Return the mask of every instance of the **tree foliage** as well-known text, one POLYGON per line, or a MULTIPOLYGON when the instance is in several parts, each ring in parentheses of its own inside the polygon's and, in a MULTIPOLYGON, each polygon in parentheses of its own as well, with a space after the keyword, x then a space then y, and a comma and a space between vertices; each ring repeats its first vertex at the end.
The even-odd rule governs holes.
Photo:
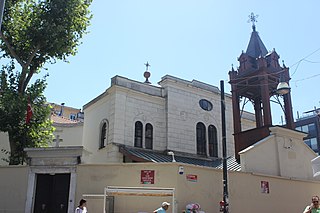
POLYGON ((46 84, 45 78, 36 80, 33 84, 29 83, 35 74, 39 73, 46 63, 53 63, 57 60, 62 60, 66 61, 68 56, 75 55, 80 44, 82 36, 86 33, 91 17, 89 9, 92 0, 7 0, 4 13, 2 27, 0 34, 0 47, 2 51, 2 58, 12 59, 10 63, 2 69, 0 87, 1 87, 0 102, 0 131, 7 131, 9 135, 11 153, 10 164, 17 164, 22 157, 23 148, 44 145, 49 141, 52 129, 49 119, 48 121, 49 110, 45 103, 45 98, 43 94, 46 84), (34 111, 30 126, 25 124, 26 107, 29 99, 34 111))
MULTIPOLYGON (((23 96, 17 92, 19 82, 19 73, 14 70, 14 63, 13 61, 8 65, 3 67, 0 76, 1 77, 0 82, 1 93, 0 98, 0 129, 9 133, 10 149, 11 151, 9 160, 10 164, 16 164, 23 163, 25 156, 23 149, 29 147, 42 147, 47 145, 47 142, 53 139, 52 133, 54 129, 49 118, 50 110, 50 106, 46 104, 46 100, 43 94, 44 90, 46 87, 46 75, 43 79, 38 79, 28 87, 23 96), (32 107, 33 115, 30 123, 26 124, 26 114, 27 104, 32 102, 32 107)), ((7 149, 4 153, 8 153, 7 149)))

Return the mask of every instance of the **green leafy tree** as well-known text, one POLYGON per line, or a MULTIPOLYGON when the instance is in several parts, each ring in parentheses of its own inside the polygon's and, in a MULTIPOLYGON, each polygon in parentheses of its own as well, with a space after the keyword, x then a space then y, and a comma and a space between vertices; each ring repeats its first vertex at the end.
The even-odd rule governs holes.
POLYGON ((46 63, 53 63, 57 60, 62 60, 66 61, 68 56, 75 55, 80 44, 82 36, 86 33, 91 17, 89 9, 92 0, 7 0, 4 13, 2 27, 0 34, 0 47, 2 51, 2 57, 11 59, 10 64, 2 68, 1 79, 0 110, 0 131, 6 131, 9 133, 10 151, 10 164, 20 164, 23 160, 23 148, 43 145, 47 144, 52 132, 52 127, 48 119, 49 109, 45 104, 45 99, 43 92, 46 86, 45 78, 36 80, 34 84, 30 84, 31 79, 35 74, 39 73, 46 63), (26 125, 25 120, 28 100, 30 100, 34 111, 30 124, 26 125))
POLYGON ((15 71, 13 60, 9 65, 3 67, 0 76, 0 86, 1 90, 0 101, 0 129, 9 133, 10 149, 12 151, 3 150, 4 153, 10 153, 10 156, 8 160, 10 164, 16 164, 23 163, 25 159, 25 154, 23 149, 27 147, 41 147, 46 146, 48 141, 52 140, 52 133, 54 129, 49 118, 50 110, 50 106, 46 104, 46 100, 43 94, 46 87, 46 76, 42 79, 38 79, 33 83, 28 86, 23 96, 18 93, 19 76, 19 72, 15 71), (26 116, 27 104, 32 102, 32 118, 29 123, 26 123, 26 116))

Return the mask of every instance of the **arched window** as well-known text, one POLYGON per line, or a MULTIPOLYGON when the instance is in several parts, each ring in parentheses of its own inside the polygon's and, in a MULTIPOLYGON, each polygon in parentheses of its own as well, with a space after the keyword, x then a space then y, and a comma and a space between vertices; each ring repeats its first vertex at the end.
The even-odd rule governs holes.
POLYGON ((204 124, 200 122, 198 124, 197 122, 196 129, 197 145, 197 154, 200 155, 206 155, 206 129, 204 124))
POLYGON ((153 149, 153 126, 149 123, 147 123, 145 129, 145 148, 148 149, 153 149))
POLYGON ((108 137, 108 121, 106 120, 105 119, 102 123, 100 131, 100 140, 99 147, 100 149, 105 147, 107 143, 108 137))
POLYGON ((218 157, 218 149, 217 134, 217 130, 215 126, 213 125, 209 125, 208 130, 209 147, 209 156, 212 157, 218 157))
POLYGON ((141 122, 140 121, 136 121, 138 122, 135 122, 135 131, 134 146, 137 147, 142 148, 142 144, 143 132, 143 126, 141 122))

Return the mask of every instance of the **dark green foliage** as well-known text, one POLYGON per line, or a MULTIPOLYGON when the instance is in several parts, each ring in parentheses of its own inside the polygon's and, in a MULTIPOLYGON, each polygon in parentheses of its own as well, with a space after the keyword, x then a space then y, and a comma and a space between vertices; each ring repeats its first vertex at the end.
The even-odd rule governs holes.
POLYGON ((4 131, 9 133, 10 148, 10 164, 18 164, 23 162, 24 155, 23 148, 45 146, 52 138, 53 128, 49 119, 50 109, 46 104, 46 100, 43 94, 46 87, 46 83, 45 78, 36 80, 30 85, 30 81, 35 74, 39 73, 45 63, 53 63, 57 60, 66 60, 68 56, 76 54, 78 45, 80 45, 82 36, 86 33, 91 17, 88 8, 92 0, 7 0, 3 20, 2 30, 0 33, 0 47, 3 58, 11 59, 9 65, 2 68, 0 76, 0 131, 4 131), (28 101, 30 100, 33 110, 33 115, 30 124, 27 125, 25 121, 28 101))
POLYGON ((0 75, 1 79, 0 84, 1 91, 0 100, 0 127, 1 131, 9 132, 10 150, 11 148, 10 157, 10 164, 17 164, 22 163, 24 156, 23 149, 27 147, 39 147, 47 145, 48 141, 52 140, 53 127, 49 118, 50 113, 50 109, 48 105, 46 105, 46 100, 43 94, 44 90, 46 87, 45 77, 42 79, 37 79, 34 83, 29 86, 23 95, 18 92, 18 77, 19 73, 14 71, 14 64, 12 60, 10 65, 3 67, 2 71, 0 75), (32 107, 33 113, 32 118, 29 124, 26 124, 26 118, 27 104, 32 102, 32 107))

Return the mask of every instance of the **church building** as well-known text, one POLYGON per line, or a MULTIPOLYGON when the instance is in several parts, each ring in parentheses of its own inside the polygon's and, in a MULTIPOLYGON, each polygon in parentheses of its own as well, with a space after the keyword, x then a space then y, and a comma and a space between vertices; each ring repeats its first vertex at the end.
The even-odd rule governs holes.
POLYGON ((293 212, 305 205, 311 196, 319 193, 320 187, 319 177, 315 177, 311 162, 318 155, 302 141, 307 134, 296 130, 293 123, 289 69, 284 64, 280 65, 279 56, 275 50, 268 51, 260 38, 255 25, 255 17, 252 13, 252 31, 247 50, 238 57, 240 67, 229 71, 231 94, 224 94, 226 142, 226 160, 222 148, 223 127, 221 88, 195 80, 187 80, 169 75, 163 76, 156 86, 150 83, 149 63, 146 64, 145 81, 141 82, 117 75, 112 78, 110 87, 86 104, 74 115, 81 112, 81 120, 62 118, 62 107, 52 118, 56 127, 55 140, 47 148, 25 148, 28 158, 28 165, 13 167, 1 167, 0 187, 4 192, 0 196, 1 208, 9 212, 54 212, 53 209, 66 213, 72 213, 80 198, 87 198, 89 212, 152 212, 157 205, 165 200, 172 202, 170 212, 182 212, 190 202, 200 203, 204 212, 219 212, 219 201, 224 197, 222 175, 223 162, 227 161, 230 194, 227 200, 231 212, 293 212), (277 97, 283 104, 286 121, 286 126, 273 126, 270 102, 271 97, 277 97), (254 108, 254 113, 243 111, 243 104, 251 102, 254 108))

